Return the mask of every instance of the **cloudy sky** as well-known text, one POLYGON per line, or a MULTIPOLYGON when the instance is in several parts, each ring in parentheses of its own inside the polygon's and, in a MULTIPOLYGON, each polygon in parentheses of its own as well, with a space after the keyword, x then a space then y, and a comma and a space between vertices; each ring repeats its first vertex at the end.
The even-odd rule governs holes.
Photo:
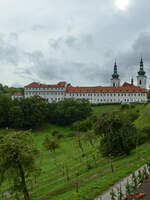
POLYGON ((122 82, 129 81, 133 75, 135 81, 139 65, 140 57, 143 56, 146 71, 149 79, 148 84, 150 84, 150 11, 150 0, 0 0, 0 83, 18 87, 34 81, 51 84, 60 81, 65 81, 70 82, 74 85, 110 85, 110 80, 113 70, 114 60, 117 60, 119 74, 122 82))

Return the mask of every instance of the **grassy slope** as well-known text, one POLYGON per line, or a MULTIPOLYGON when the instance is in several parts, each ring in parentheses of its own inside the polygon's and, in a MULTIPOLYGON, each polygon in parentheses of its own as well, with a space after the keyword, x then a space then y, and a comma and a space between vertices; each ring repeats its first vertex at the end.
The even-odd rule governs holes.
MULTIPOLYGON (((54 162, 53 155, 49 152, 45 151, 42 144, 45 136, 50 134, 55 129, 63 132, 65 136, 69 131, 69 127, 62 127, 54 125, 49 124, 43 129, 37 131, 33 133, 35 141, 37 146, 41 152, 38 162, 39 168, 40 166, 43 171, 39 174, 36 185, 34 182, 32 189, 30 189, 30 193, 34 200, 66 200, 74 198, 76 175, 75 177, 76 172, 80 172, 79 178, 80 182, 80 186, 79 190, 82 195, 88 197, 88 199, 93 199, 97 195, 121 178, 125 176, 133 171, 144 163, 144 159, 138 160, 136 158, 136 152, 132 151, 131 155, 127 157, 123 157, 114 159, 113 163, 115 168, 115 172, 111 174, 111 170, 109 164, 109 160, 105 158, 102 158, 100 154, 96 154, 97 158, 97 166, 96 168, 94 162, 92 159, 93 152, 96 150, 87 142, 84 143, 84 148, 87 156, 91 165, 93 169, 87 170, 86 163, 86 158, 80 159, 80 150, 77 148, 76 143, 72 138, 65 137, 61 139, 60 148, 56 152, 57 164, 57 168, 54 162), (61 167, 60 167, 63 162, 69 169, 69 174, 70 178, 69 183, 66 179, 66 176, 62 177, 61 167)), ((94 107, 94 114, 101 115, 102 113, 120 109, 120 106, 101 106, 99 107, 94 107)), ((150 153, 149 145, 145 144, 139 147, 139 154, 143 157, 148 157, 150 153)), ((95 145, 99 144, 95 140, 95 145)), ((140 105, 139 109, 143 108, 140 105)))
POLYGON ((139 118, 135 121, 135 124, 137 128, 141 130, 146 127, 150 127, 150 103, 147 104, 141 109, 139 118))
POLYGON ((122 105, 102 105, 104 106, 99 106, 93 107, 93 114, 96 115, 102 115, 104 113, 115 111, 116 111, 120 110, 121 106, 122 105))

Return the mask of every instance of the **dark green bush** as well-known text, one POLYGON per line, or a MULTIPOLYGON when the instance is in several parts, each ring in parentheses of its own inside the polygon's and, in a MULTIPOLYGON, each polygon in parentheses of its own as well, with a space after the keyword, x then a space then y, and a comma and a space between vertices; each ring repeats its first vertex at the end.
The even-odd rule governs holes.
POLYGON ((58 131, 56 130, 55 129, 52 133, 52 136, 57 137, 59 139, 63 137, 64 137, 64 135, 58 131))
POLYGON ((136 146, 137 136, 136 129, 132 123, 131 121, 125 121, 121 114, 116 113, 112 113, 101 117, 97 122, 95 125, 95 134, 99 136, 100 136, 100 150, 103 156, 109 156, 110 153, 113 156, 121 155, 124 154, 129 155, 131 150, 135 148, 136 146))
POLYGON ((122 104, 120 110, 124 110, 129 109, 129 105, 127 104, 122 104))
POLYGON ((91 130, 92 126, 92 122, 89 118, 83 121, 78 122, 74 122, 72 126, 72 130, 76 131, 85 132, 89 130, 91 130))
POLYGON ((91 115, 92 111, 91 105, 88 100, 84 99, 76 99, 78 100, 72 99, 65 99, 64 101, 51 103, 49 106, 49 108, 48 119, 52 122, 61 125, 69 125, 77 121, 83 120, 89 116, 91 115))

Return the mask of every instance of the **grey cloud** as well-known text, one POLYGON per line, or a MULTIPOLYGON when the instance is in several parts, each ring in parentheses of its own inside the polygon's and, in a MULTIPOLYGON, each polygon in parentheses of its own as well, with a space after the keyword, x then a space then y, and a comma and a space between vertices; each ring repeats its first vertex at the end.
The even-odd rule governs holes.
POLYGON ((46 27, 40 24, 36 24, 32 25, 31 29, 34 31, 43 31, 47 28, 46 27))
MULTIPOLYGON (((1 35, 0 38, 0 62, 9 63, 15 65, 17 65, 19 61, 19 56, 20 58, 18 50, 12 43, 11 45, 9 41, 9 44, 1 35)), ((18 35, 16 35, 12 34, 14 35, 10 35, 14 37, 13 38, 15 37, 16 40, 17 36, 18 35)))
POLYGON ((53 49, 58 49, 66 47, 71 48, 86 48, 90 46, 92 46, 93 40, 92 36, 87 34, 88 35, 76 35, 78 36, 70 35, 58 37, 57 39, 49 39, 49 43, 50 47, 55 48, 53 49))

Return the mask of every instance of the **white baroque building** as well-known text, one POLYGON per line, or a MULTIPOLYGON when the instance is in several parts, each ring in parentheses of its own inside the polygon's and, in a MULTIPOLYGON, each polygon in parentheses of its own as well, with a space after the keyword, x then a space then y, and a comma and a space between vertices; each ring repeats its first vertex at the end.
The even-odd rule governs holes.
POLYGON ((102 86, 82 87, 76 86, 76 87, 66 83, 67 82, 59 82, 58 84, 54 85, 43 84, 35 82, 32 83, 24 87, 24 92, 25 98, 31 97, 32 96, 37 95, 48 100, 50 102, 56 101, 56 102, 64 100, 66 98, 73 98, 77 99, 82 98, 88 99, 91 103, 131 103, 138 102, 143 103, 147 102, 147 93, 146 84, 147 78, 145 74, 143 63, 143 62, 142 58, 140 64, 140 69, 138 73, 137 80, 137 85, 136 87, 133 83, 133 78, 130 83, 125 82, 122 86, 120 86, 120 82, 119 75, 117 71, 117 66, 116 61, 114 67, 114 72, 112 76, 111 82, 111 86, 102 86))

